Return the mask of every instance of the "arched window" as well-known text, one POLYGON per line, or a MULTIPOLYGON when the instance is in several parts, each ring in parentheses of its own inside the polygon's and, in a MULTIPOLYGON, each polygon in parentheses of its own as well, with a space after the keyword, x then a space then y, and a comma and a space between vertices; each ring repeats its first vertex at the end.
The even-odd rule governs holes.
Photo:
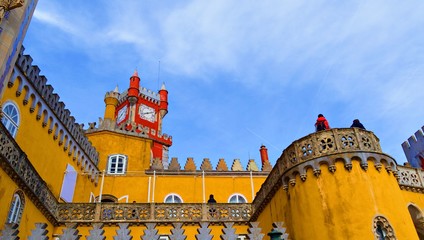
POLYGON ((247 201, 245 197, 241 194, 234 194, 230 196, 228 200, 229 203, 246 203, 247 201))
MULTIPOLYGON (((106 203, 116 203, 118 202, 118 198, 112 195, 108 194, 103 194, 101 198, 101 202, 106 203)), ((95 201, 98 202, 99 202, 99 197, 96 197, 95 201)))
POLYGON ((127 156, 119 154, 114 154, 116 155, 110 155, 108 160, 108 164, 107 173, 110 174, 124 174, 126 170, 127 162, 127 156))
POLYGON ((15 137, 19 124, 19 113, 17 107, 12 102, 8 102, 3 105, 3 113, 2 122, 3 124, 12 136, 15 137))
POLYGON ((173 194, 169 194, 165 197, 164 202, 165 203, 183 203, 183 201, 181 197, 179 195, 172 193, 173 194))
POLYGON ((14 195, 11 203, 8 215, 7 222, 8 223, 14 223, 19 224, 21 219, 24 207, 25 202, 24 200, 24 196, 22 191, 17 191, 14 195))
POLYGON ((374 229, 375 238, 379 240, 392 240, 396 239, 394 231, 392 227, 386 218, 382 216, 376 216, 373 221, 373 231, 374 229))
POLYGON ((414 225, 418 235, 419 239, 424 239, 424 227, 422 223, 424 221, 424 217, 421 210, 418 207, 411 204, 408 207, 409 212, 413 221, 414 225))

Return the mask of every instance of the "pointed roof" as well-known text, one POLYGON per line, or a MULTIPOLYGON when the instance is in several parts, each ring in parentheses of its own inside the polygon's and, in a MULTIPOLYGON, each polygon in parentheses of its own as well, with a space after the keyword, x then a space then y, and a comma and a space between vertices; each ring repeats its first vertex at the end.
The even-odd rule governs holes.
POLYGON ((138 74, 138 73, 137 69, 136 69, 133 74, 132 77, 139 77, 138 74))
POLYGON ((114 88, 113 92, 118 93, 119 93, 118 85, 116 85, 115 90, 114 88))
POLYGON ((160 90, 166 90, 166 88, 164 82, 163 82, 160 90))

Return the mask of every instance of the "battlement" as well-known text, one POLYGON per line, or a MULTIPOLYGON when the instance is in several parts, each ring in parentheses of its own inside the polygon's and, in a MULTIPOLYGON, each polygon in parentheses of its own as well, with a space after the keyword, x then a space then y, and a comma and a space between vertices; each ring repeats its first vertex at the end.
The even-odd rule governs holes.
POLYGON ((420 156, 423 160, 424 158, 424 125, 422 128, 415 132, 415 134, 408 138, 408 140, 402 143, 402 147, 408 162, 414 167, 421 168, 421 163, 420 156))
POLYGON ((84 135, 83 126, 75 122, 75 118, 71 116, 71 112, 65 108, 65 104, 61 101, 59 95, 55 93, 53 86, 47 84, 47 78, 40 74, 40 70, 38 66, 32 64, 33 60, 30 55, 24 55, 24 47, 22 47, 17 60, 16 65, 13 71, 12 76, 8 83, 8 87, 10 88, 17 84, 16 96, 23 94, 23 104, 30 106, 30 113, 36 112, 35 116, 38 122, 41 120, 43 128, 47 127, 48 134, 53 133, 53 140, 59 140, 59 146, 63 147, 64 151, 68 151, 68 155, 73 157, 81 167, 83 169, 94 174, 97 170, 98 154, 96 150, 84 135))
MULTIPOLYGON (((146 100, 155 104, 159 104, 160 102, 160 98, 159 94, 151 90, 144 87, 141 87, 140 90, 139 97, 146 99, 146 100)), ((127 99, 128 91, 126 90, 121 93, 120 94, 118 98, 118 104, 120 104, 126 101, 127 99)))
POLYGON ((105 119, 99 118, 99 125, 100 126, 96 127, 97 123, 95 122, 89 123, 89 128, 85 130, 85 133, 91 133, 99 131, 103 131, 105 130, 124 134, 133 136, 146 138, 150 138, 162 143, 166 146, 172 146, 172 136, 158 132, 154 129, 152 129, 146 126, 132 122, 127 121, 120 124, 121 125, 116 125, 116 122, 109 119, 105 119))
POLYGON ((197 167, 193 157, 188 157, 186 161, 183 169, 182 169, 177 157, 172 157, 171 161, 167 167, 167 168, 163 166, 165 165, 160 159, 154 159, 150 169, 150 171, 157 171, 165 173, 163 174, 176 173, 188 173, 186 174, 201 172, 207 172, 221 174, 230 173, 228 174, 241 173, 248 173, 252 172, 263 173, 268 174, 272 167, 269 163, 259 168, 254 159, 249 159, 247 166, 243 169, 240 159, 234 159, 232 163, 230 169, 228 166, 224 158, 219 159, 217 165, 214 169, 209 158, 204 158, 199 169, 197 167))
POLYGON ((107 92, 105 95, 105 98, 111 97, 119 99, 120 93, 115 91, 109 91, 111 92, 107 92))

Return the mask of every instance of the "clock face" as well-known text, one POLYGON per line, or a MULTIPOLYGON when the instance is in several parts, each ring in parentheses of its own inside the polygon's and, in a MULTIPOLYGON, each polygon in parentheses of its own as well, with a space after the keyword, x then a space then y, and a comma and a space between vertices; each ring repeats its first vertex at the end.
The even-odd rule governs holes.
POLYGON ((122 107, 118 112, 117 116, 117 120, 116 120, 118 124, 122 122, 125 118, 127 114, 127 111, 128 107, 126 106, 122 107))
POLYGON ((147 120, 151 122, 155 122, 156 120, 156 113, 154 109, 148 106, 142 104, 139 108, 139 116, 143 119, 147 120))

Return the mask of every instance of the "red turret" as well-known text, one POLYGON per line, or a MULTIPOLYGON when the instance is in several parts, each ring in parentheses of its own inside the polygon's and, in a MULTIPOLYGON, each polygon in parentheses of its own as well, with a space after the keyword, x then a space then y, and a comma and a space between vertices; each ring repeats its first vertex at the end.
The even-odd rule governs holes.
POLYGON ((262 165, 269 160, 268 158, 268 154, 267 149, 263 144, 260 148, 260 153, 262 165))
POLYGON ((165 85, 163 82, 161 89, 159 90, 160 100, 159 111, 160 109, 160 117, 162 118, 167 114, 168 110, 168 92, 165 87, 165 85))
POLYGON ((138 101, 139 91, 140 93, 139 87, 140 79, 136 70, 133 75, 130 79, 130 85, 128 91, 128 101, 132 104, 136 103, 138 101))

